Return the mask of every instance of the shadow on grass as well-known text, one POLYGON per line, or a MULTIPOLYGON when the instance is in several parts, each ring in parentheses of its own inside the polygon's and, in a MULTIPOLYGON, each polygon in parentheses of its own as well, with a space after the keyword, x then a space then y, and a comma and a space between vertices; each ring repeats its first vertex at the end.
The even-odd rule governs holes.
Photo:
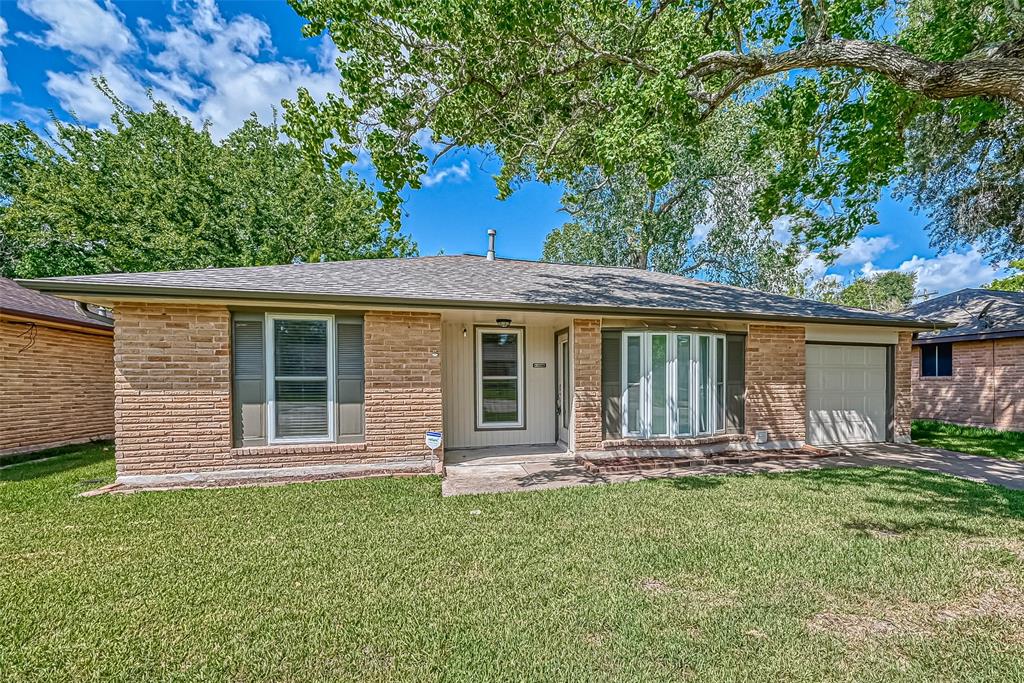
POLYGON ((106 460, 111 460, 115 457, 111 442, 98 442, 94 444, 68 446, 35 453, 32 459, 14 463, 0 470, 0 481, 18 482, 48 477, 81 468, 88 467, 106 460))
MULTIPOLYGON (((979 517, 1001 517, 1013 519, 1024 519, 1024 492, 927 472, 896 469, 837 469, 806 470, 784 475, 800 478, 813 484, 815 490, 826 494, 840 487, 855 487, 869 490, 863 498, 869 502, 890 507, 897 512, 910 512, 924 515, 938 513, 952 514, 966 518, 979 517)), ((919 523, 919 531, 925 526, 936 529, 945 529, 950 524, 937 521, 933 524, 926 522, 919 523)))

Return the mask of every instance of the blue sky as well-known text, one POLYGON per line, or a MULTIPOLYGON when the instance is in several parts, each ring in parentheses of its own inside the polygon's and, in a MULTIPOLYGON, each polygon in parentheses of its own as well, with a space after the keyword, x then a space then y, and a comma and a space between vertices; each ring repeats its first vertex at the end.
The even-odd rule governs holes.
MULTIPOLYGON (((147 107, 147 88, 197 123, 208 120, 216 137, 231 131, 253 110, 265 120, 282 98, 291 98, 299 86, 307 87, 315 96, 336 89, 333 46, 323 38, 303 39, 300 33, 302 22, 284 0, 245 2, 207 0, 196 2, 64 0, 1 0, 0 5, 0 120, 24 119, 37 128, 46 127, 49 109, 65 119, 72 110, 88 125, 103 125, 110 113, 108 104, 90 83, 91 76, 103 74, 120 97, 136 107, 147 107)), ((560 187, 533 183, 521 188, 508 200, 498 202, 492 178, 498 163, 475 152, 450 153, 424 176, 424 189, 407 194, 403 227, 418 243, 422 254, 483 252, 486 228, 497 228, 499 256, 539 259, 545 234, 566 220, 559 210, 560 187)), ((929 247, 925 217, 912 214, 906 206, 888 198, 879 204, 880 224, 865 231, 829 269, 812 257, 807 262, 817 275, 834 274, 847 279, 860 272, 893 269, 918 271, 921 288, 941 293, 990 281, 997 272, 974 250, 938 255, 929 247)))

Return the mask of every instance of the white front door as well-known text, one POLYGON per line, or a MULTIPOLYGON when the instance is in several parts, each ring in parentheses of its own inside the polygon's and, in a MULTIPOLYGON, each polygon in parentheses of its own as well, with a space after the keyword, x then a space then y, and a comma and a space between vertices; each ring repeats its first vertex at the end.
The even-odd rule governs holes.
POLYGON ((572 402, 571 389, 572 385, 571 376, 571 369, 570 346, 567 332, 557 336, 556 349, 557 354, 556 365, 556 413, 557 435, 558 442, 568 445, 572 402))
POLYGON ((806 348, 807 428, 807 442, 816 445, 883 442, 886 436, 886 397, 887 357, 885 348, 876 346, 808 344, 806 348))

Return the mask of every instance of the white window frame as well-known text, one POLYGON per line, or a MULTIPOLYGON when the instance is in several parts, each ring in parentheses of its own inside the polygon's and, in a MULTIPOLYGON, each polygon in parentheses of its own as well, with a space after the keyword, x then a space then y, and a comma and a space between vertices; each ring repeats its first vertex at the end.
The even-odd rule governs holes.
MULTIPOLYGON (((337 437, 335 419, 336 412, 335 389, 337 383, 335 363, 336 354, 335 347, 335 315, 313 314, 265 313, 265 342, 267 389, 267 424, 268 444, 334 443, 337 437), (297 437, 279 438, 276 434, 276 378, 274 358, 275 344, 274 336, 276 320, 321 320, 326 322, 327 330, 327 393, 328 435, 321 437, 297 437)), ((321 377, 296 377, 291 379, 298 380, 307 379, 311 381, 320 381, 321 377)))
POLYGON ((628 438, 656 439, 669 438, 696 438, 724 433, 726 419, 723 413, 722 424, 718 424, 716 409, 719 384, 724 392, 728 385, 727 346, 725 335, 700 331, 648 330, 625 330, 623 334, 621 349, 621 433, 628 438), (668 434, 652 435, 652 379, 653 375, 652 338, 657 335, 667 335, 667 394, 666 401, 668 434), (690 337, 689 386, 689 418, 690 430, 684 433, 679 431, 677 369, 677 339, 680 335, 690 337), (628 427, 629 406, 628 385, 628 340, 631 336, 640 338, 640 392, 639 429, 630 431, 628 427), (701 336, 709 339, 709 389, 706 402, 710 431, 698 432, 700 404, 700 358, 699 345, 701 336), (722 359, 723 377, 717 378, 718 339, 722 340, 722 359))
POLYGON ((477 327, 475 331, 475 365, 474 369, 475 379, 475 428, 479 430, 521 429, 525 427, 525 373, 524 369, 525 355, 525 336, 523 327, 477 327), (515 378, 517 382, 517 408, 518 420, 513 422, 483 422, 483 380, 512 380, 512 376, 483 376, 482 339, 484 334, 511 334, 517 336, 517 374, 515 378))

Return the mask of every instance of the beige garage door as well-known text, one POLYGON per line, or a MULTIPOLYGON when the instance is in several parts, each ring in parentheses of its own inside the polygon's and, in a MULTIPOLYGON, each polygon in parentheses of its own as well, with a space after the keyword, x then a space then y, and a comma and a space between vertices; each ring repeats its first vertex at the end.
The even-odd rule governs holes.
POLYGON ((885 347, 813 344, 808 344, 806 348, 807 374, 807 442, 813 444, 841 444, 885 441, 886 432, 886 351, 885 347))

